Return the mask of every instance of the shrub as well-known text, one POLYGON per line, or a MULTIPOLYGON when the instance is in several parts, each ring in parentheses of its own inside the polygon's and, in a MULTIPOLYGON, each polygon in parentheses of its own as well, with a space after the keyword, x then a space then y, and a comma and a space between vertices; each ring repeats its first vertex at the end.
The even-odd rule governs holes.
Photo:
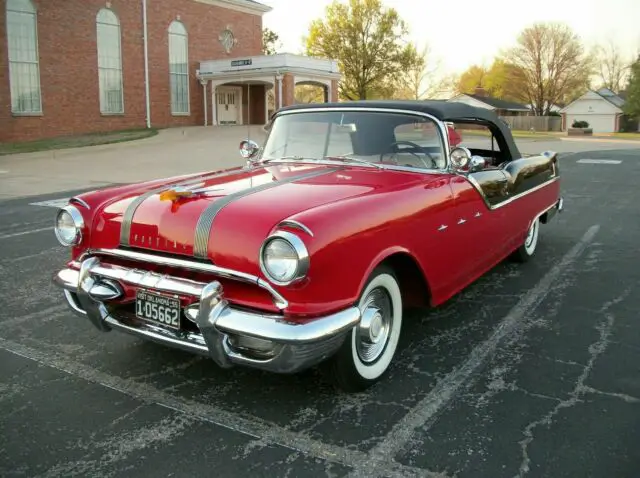
POLYGON ((587 128, 589 127, 589 123, 587 121, 583 121, 575 120, 574 121, 572 125, 573 128, 587 128))

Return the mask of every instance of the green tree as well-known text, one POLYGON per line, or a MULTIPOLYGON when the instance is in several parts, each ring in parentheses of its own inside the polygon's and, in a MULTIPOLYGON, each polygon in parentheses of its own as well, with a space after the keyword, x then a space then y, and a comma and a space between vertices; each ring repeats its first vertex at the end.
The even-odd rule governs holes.
POLYGON ((381 0, 349 0, 345 2, 335 1, 325 9, 325 19, 315 19, 310 25, 309 35, 305 39, 307 55, 338 60, 343 77, 340 83, 339 94, 341 98, 351 100, 390 97, 398 87, 397 78, 401 72, 416 64, 417 53, 415 47, 407 41, 408 30, 405 23, 394 8, 384 8, 381 0))
POLYGON ((262 36, 262 51, 264 55, 271 55, 276 54, 277 50, 281 45, 278 34, 268 28, 264 28, 262 36))
POLYGON ((636 60, 632 65, 631 64, 629 78, 626 90, 626 100, 623 109, 624 113, 630 117, 640 119, 640 56, 639 54, 636 60))
POLYGON ((498 57, 489 68, 477 65, 473 65, 459 76, 454 89, 459 93, 473 94, 476 87, 481 87, 486 91, 489 96, 504 100, 515 101, 524 101, 528 99, 523 94, 523 74, 521 69, 498 57))
POLYGON ((587 53, 579 38, 567 25, 560 23, 536 23, 522 31, 517 41, 517 45, 505 53, 504 60, 513 65, 521 71, 523 76, 522 86, 525 100, 533 105, 536 115, 548 115, 552 105, 567 101, 590 87, 590 77, 595 71, 593 57, 587 53))

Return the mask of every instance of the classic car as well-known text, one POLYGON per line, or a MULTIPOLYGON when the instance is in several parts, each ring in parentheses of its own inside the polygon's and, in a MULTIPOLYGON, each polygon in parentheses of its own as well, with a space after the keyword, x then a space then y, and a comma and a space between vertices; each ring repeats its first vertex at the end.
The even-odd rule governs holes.
POLYGON ((280 109, 271 117, 263 147, 250 139, 240 142, 241 164, 235 168, 107 188, 78 195, 56 213, 55 236, 70 252, 70 259, 53 277, 71 310, 102 331, 118 330, 157 343, 210 357, 219 367, 246 366, 277 373, 293 373, 317 366, 344 391, 365 390, 386 374, 396 354, 407 306, 438 307, 508 257, 524 262, 536 253, 540 225, 548 222, 563 206, 556 153, 548 152, 526 157, 519 153, 509 130, 492 111, 463 104, 438 101, 360 101, 343 103, 296 105, 280 109), (484 126, 490 137, 479 137, 485 143, 451 148, 446 124, 484 126), (434 132, 429 138, 411 132, 424 122, 434 132))

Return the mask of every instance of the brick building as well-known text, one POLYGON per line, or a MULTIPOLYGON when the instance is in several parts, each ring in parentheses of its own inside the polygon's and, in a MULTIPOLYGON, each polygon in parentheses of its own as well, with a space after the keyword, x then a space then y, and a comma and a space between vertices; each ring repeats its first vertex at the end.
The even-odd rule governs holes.
POLYGON ((324 87, 326 99, 337 100, 337 82, 340 77, 336 62, 286 54, 262 57, 262 17, 271 8, 251 0, 0 0, 0 141, 22 141, 66 135, 149 127, 166 127, 187 125, 264 124, 269 113, 267 94, 270 89, 275 96, 275 108, 293 103, 295 84, 315 84, 324 87))

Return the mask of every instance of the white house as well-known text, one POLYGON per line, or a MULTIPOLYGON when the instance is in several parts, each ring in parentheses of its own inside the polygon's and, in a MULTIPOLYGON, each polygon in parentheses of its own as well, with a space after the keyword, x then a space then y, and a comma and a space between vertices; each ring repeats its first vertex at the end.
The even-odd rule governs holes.
POLYGON ((622 108, 624 100, 607 88, 602 88, 596 91, 588 91, 584 94, 560 110, 563 120, 563 130, 570 128, 574 121, 586 121, 593 130, 593 132, 602 133, 609 133, 619 131, 620 125, 620 118, 623 114, 622 108))

